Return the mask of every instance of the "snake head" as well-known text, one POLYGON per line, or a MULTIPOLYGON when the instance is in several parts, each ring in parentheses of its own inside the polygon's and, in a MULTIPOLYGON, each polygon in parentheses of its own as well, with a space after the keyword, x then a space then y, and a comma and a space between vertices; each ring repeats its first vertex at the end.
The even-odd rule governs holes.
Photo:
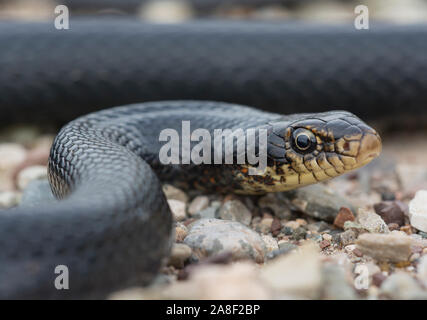
POLYGON ((245 189, 252 193, 284 191, 327 180, 360 167, 370 162, 381 153, 381 139, 377 132, 351 113, 342 111, 332 111, 323 113, 309 114, 300 114, 294 117, 289 117, 269 123, 270 127, 267 140, 268 165, 262 177, 246 177, 249 183, 245 184, 245 189))

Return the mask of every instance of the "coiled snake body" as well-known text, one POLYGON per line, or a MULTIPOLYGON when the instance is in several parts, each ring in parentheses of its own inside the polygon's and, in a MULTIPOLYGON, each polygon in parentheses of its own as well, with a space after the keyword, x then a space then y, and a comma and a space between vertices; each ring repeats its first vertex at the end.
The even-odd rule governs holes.
MULTIPOLYGON (((380 153, 381 143, 376 132, 351 113, 342 111, 303 113, 285 116, 279 113, 299 111, 319 111, 330 102, 349 102, 351 111, 357 111, 355 101, 361 105, 361 113, 372 116, 380 111, 372 109, 376 102, 389 103, 391 115, 403 103, 408 103, 408 109, 419 110, 427 82, 419 73, 426 67, 416 51, 401 73, 414 80, 412 94, 393 92, 399 99, 391 98, 389 89, 369 91, 367 95, 357 95, 387 71, 391 58, 372 72, 362 67, 376 65, 380 57, 403 57, 409 53, 398 45, 401 39, 410 39, 422 49, 426 45, 415 36, 425 32, 423 27, 417 27, 409 33, 383 34, 385 41, 373 43, 371 55, 359 60, 365 77, 352 89, 353 82, 339 83, 345 76, 336 71, 337 82, 329 83, 330 75, 321 63, 336 59, 332 65, 348 75, 357 73, 339 49, 346 53, 352 52, 351 31, 334 37, 331 29, 298 33, 297 29, 261 24, 252 26, 230 25, 229 34, 223 27, 208 24, 198 30, 189 25, 177 30, 163 26, 140 29, 133 23, 124 23, 124 29, 110 27, 115 43, 100 37, 102 27, 88 28, 86 39, 79 34, 88 25, 75 23, 74 31, 61 41, 55 32, 46 30, 46 25, 5 25, 0 28, 0 42, 5 45, 0 52, 1 75, 0 102, 5 114, 3 121, 31 116, 39 120, 49 117, 60 122, 83 113, 111 105, 164 98, 208 98, 249 103, 276 112, 272 113, 221 102, 191 101, 169 101, 145 103, 109 109, 78 118, 64 127, 55 139, 49 161, 49 179, 54 193, 62 201, 30 209, 18 208, 0 213, 0 298, 45 298, 102 297, 114 290, 128 286, 148 283, 158 271, 162 260, 167 256, 171 240, 171 215, 159 181, 194 187, 203 186, 207 191, 254 193, 285 190, 328 179, 364 165, 380 153), (190 120, 192 128, 221 129, 266 129, 268 133, 268 166, 264 175, 254 178, 246 175, 249 164, 162 165, 159 161, 159 132, 167 127, 180 131, 183 120, 190 120), (70 290, 56 290, 53 284, 57 265, 67 265, 70 271, 70 290), (22 51, 24 40, 30 41, 35 34, 40 34, 38 47, 22 51), (310 33, 318 38, 324 51, 311 52, 310 33), (116 55, 106 55, 106 49, 119 46, 123 51, 116 55), (298 58, 310 63, 297 66, 298 58), (304 73, 315 65, 317 72, 304 73), (124 43, 130 44, 128 52, 122 47, 124 43), (75 54, 60 55, 70 49, 75 54), (397 49, 387 55, 389 47, 397 49), (108 68, 119 70, 117 75, 108 68)), ((358 35, 352 38, 363 43, 380 38, 363 39, 358 35)), ((387 78, 385 82, 393 88, 393 81, 387 78)))

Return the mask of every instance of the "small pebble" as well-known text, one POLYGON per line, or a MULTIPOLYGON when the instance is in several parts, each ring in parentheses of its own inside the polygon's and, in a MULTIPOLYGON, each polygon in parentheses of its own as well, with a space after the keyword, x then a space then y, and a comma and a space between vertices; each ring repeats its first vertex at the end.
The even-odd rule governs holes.
POLYGON ((262 239, 264 242, 266 249, 266 251, 267 253, 275 250, 278 250, 279 248, 277 241, 272 236, 268 235, 261 235, 262 239))
POLYGON ((277 236, 280 232, 281 228, 282 230, 282 225, 279 219, 275 218, 274 218, 271 225, 271 231, 273 235, 273 236, 277 236))
POLYGON ((357 248, 356 247, 353 251, 354 255, 356 255, 358 257, 362 257, 363 255, 363 253, 357 248))
POLYGON ((178 222, 175 228, 175 241, 178 242, 183 242, 188 233, 188 231, 187 227, 183 224, 179 222, 178 222))
POLYGON ((233 260, 244 259, 250 258, 259 263, 264 262, 264 255, 266 250, 264 242, 259 234, 250 229, 241 223, 235 221, 214 219, 200 219, 189 226, 188 234, 184 241, 184 243, 190 246, 193 250, 192 258, 196 261, 209 256, 227 251, 232 252, 233 260))
POLYGON ((333 224, 338 227, 342 229, 344 228, 344 223, 347 221, 354 221, 355 219, 355 218, 352 212, 349 208, 345 207, 341 207, 335 219, 333 224))
POLYGON ((193 10, 191 6, 187 1, 165 0, 159 1, 153 1, 143 2, 139 10, 138 14, 143 20, 148 21, 154 23, 179 23, 190 19, 194 14, 193 10))
POLYGON ((260 231, 261 233, 266 234, 270 232, 271 231, 271 227, 274 220, 273 218, 269 217, 266 217, 262 218, 259 225, 260 231))
POLYGON ((352 251, 355 250, 356 246, 357 245, 352 244, 350 245, 348 245, 344 247, 344 250, 348 253, 354 252, 352 251))
POLYGON ((171 251, 171 255, 170 255, 168 264, 173 266, 177 268, 182 268, 184 267, 184 263, 191 255, 192 251, 190 247, 184 244, 180 243, 175 243, 172 247, 171 251))
POLYGON ((167 199, 170 200, 170 199, 182 201, 182 202, 187 203, 188 201, 188 197, 186 193, 179 189, 171 185, 165 184, 163 187, 163 191, 167 199))
POLYGON ((306 229, 302 227, 299 227, 293 231, 292 236, 295 240, 299 240, 304 239, 307 233, 307 231, 306 229))
POLYGON ((17 185, 20 190, 24 190, 28 185, 30 182, 34 180, 47 179, 47 167, 38 165, 37 166, 33 166, 27 167, 21 171, 19 173, 17 177, 17 185))
POLYGON ((331 243, 329 242, 331 241, 326 240, 322 240, 324 241, 321 241, 319 245, 322 250, 327 247, 329 247, 331 243))
POLYGON ((293 234, 293 229, 291 227, 285 226, 284 226, 281 231, 284 235, 289 236, 293 234))
POLYGON ((427 232, 427 190, 419 190, 415 195, 415 197, 410 201, 409 206, 409 214, 411 225, 420 231, 427 232))
POLYGON ((307 229, 311 231, 322 232, 330 229, 330 225, 327 223, 323 221, 318 221, 320 222, 312 223, 307 225, 307 229))
POLYGON ((269 193, 259 199, 258 201, 258 205, 262 210, 267 208, 271 210, 274 214, 274 215, 280 219, 289 219, 291 216, 291 211, 289 207, 289 200, 280 198, 280 195, 275 193, 269 193))
POLYGON ((0 192, 0 209, 5 209, 10 208, 17 205, 19 201, 19 195, 15 192, 10 191, 6 191, 4 192, 0 192))
POLYGON ((332 236, 330 234, 326 233, 322 235, 322 238, 327 241, 331 241, 332 240, 332 236))
POLYGON ((296 208, 304 214, 323 221, 333 222, 341 207, 347 207, 354 211, 355 209, 349 200, 339 195, 331 189, 322 184, 314 184, 284 193, 291 201, 296 208))
POLYGON ((409 235, 412 235, 412 229, 410 225, 407 225, 400 227, 400 231, 402 231, 409 235))
POLYGON ((387 225, 390 231, 397 230, 399 230, 400 226, 396 223, 391 223, 387 225))
POLYGON ((377 214, 368 210, 359 209, 357 218, 357 222, 366 230, 372 233, 389 233, 389 230, 386 224, 382 218, 377 214))
POLYGON ((218 216, 218 208, 214 206, 211 205, 211 206, 203 210, 199 211, 199 213, 194 216, 197 216, 202 219, 217 218, 218 216))
POLYGON ((399 201, 384 201, 379 203, 374 204, 374 209, 377 214, 383 219, 385 223, 389 224, 394 223, 400 226, 404 225, 405 212, 407 212, 407 206, 403 202, 399 201))
MULTIPOLYGON (((251 222, 252 218, 252 214, 241 201, 237 200, 232 200, 225 202, 222 206, 219 211, 219 216, 221 219, 241 222, 243 225, 249 226, 251 222)), ((269 230, 271 226, 271 222, 269 228, 269 230)))
POLYGON ((22 162, 26 159, 27 152, 25 148, 19 144, 11 143, 0 143, 0 171, 11 171, 22 162))
POLYGON ((206 196, 196 196, 191 202, 188 208, 188 214, 192 216, 198 213, 202 210, 206 209, 209 205, 209 198, 206 196))
POLYGON ((299 222, 295 220, 292 220, 285 223, 286 228, 287 227, 289 227, 295 230, 296 229, 300 227, 301 226, 299 222))
POLYGON ((359 236, 356 243, 358 248, 362 253, 372 257, 380 261, 388 261, 395 262, 408 261, 411 254, 411 248, 412 240, 409 236, 392 233, 390 234, 379 234, 375 233, 371 234, 366 233, 359 236))
POLYGON ((178 200, 170 199, 168 200, 167 200, 172 213, 175 221, 182 221, 186 219, 186 203, 178 200))
POLYGON ((372 284, 376 286, 376 287, 380 287, 383 282, 387 277, 381 272, 378 272, 372 275, 372 284))
POLYGON ((301 219, 299 218, 295 220, 299 225, 300 226, 305 226, 307 225, 307 221, 305 219, 301 219))
POLYGON ((351 230, 347 230, 347 231, 342 232, 339 237, 339 242, 340 242, 342 246, 346 246, 346 245, 354 243, 356 241, 357 235, 355 231, 351 230))

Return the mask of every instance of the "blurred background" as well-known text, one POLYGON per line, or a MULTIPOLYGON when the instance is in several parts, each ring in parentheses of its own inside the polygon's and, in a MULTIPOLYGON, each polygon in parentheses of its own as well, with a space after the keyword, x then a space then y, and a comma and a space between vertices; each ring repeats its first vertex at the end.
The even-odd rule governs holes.
POLYGON ((0 0, 0 18, 5 19, 40 20, 46 20, 52 17, 54 7, 59 4, 67 5, 74 15, 115 15, 130 16, 147 21, 156 22, 180 22, 202 17, 208 18, 283 20, 299 20, 313 22, 337 22, 354 21, 354 7, 359 4, 367 5, 370 10, 370 18, 377 20, 404 24, 426 22, 427 18, 427 0, 367 0, 362 2, 353 0, 64 0, 60 1, 48 0, 0 0))

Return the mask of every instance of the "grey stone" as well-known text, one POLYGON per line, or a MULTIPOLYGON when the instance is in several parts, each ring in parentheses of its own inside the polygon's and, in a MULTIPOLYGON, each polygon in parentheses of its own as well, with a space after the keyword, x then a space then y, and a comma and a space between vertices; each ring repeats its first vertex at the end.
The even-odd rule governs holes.
POLYGON ((264 261, 264 257, 266 250, 264 242, 258 233, 255 232, 244 225, 238 222, 226 220, 212 219, 202 219, 188 225, 189 231, 187 236, 183 242, 193 249, 192 259, 197 260, 213 255, 226 252, 231 252, 233 260, 249 258, 260 263, 264 261))
POLYGON ((357 212, 355 206, 347 199, 343 197, 324 185, 320 184, 315 184, 291 191, 285 192, 284 195, 289 198, 296 209, 307 215, 324 221, 333 222, 341 207, 349 207, 353 212, 357 212))
POLYGON ((292 236, 295 240, 299 240, 304 239, 307 233, 307 231, 306 229, 302 227, 297 227, 293 232, 292 236))
POLYGON ((258 206, 261 208, 268 208, 272 210, 275 216, 281 219, 289 219, 291 216, 290 201, 280 193, 269 193, 258 200, 258 206))
MULTIPOLYGON (((362 227, 364 229, 372 233, 389 233, 390 231, 388 227, 382 218, 377 214, 373 212, 367 210, 359 209, 357 217, 357 221, 362 227)), ((345 226, 347 223, 346 221, 345 226)))
POLYGON ((283 234, 288 236, 293 234, 293 229, 291 227, 285 226, 284 226, 281 231, 282 233, 283 231, 283 234))
POLYGON ((237 221, 247 226, 250 225, 251 219, 252 219, 252 215, 251 213, 241 201, 237 200, 229 200, 231 201, 226 201, 222 206, 219 211, 219 217, 225 220, 237 221))
POLYGON ((411 237, 394 232, 389 234, 379 234, 375 233, 369 234, 370 233, 361 234, 356 241, 357 247, 362 253, 372 257, 379 261, 386 261, 397 262, 408 261, 411 254, 411 247, 412 241, 411 237))
POLYGON ((194 217, 198 217, 203 219, 216 218, 218 217, 218 208, 216 207, 211 206, 199 212, 198 214, 194 215, 194 217))
POLYGON ((339 235, 339 237, 340 243, 344 246, 351 244, 352 244, 356 241, 357 237, 357 235, 355 231, 351 230, 347 230, 343 232, 339 235))
POLYGON ((209 205, 209 198, 206 196, 196 196, 191 202, 188 208, 188 213, 192 216, 207 208, 209 205))

